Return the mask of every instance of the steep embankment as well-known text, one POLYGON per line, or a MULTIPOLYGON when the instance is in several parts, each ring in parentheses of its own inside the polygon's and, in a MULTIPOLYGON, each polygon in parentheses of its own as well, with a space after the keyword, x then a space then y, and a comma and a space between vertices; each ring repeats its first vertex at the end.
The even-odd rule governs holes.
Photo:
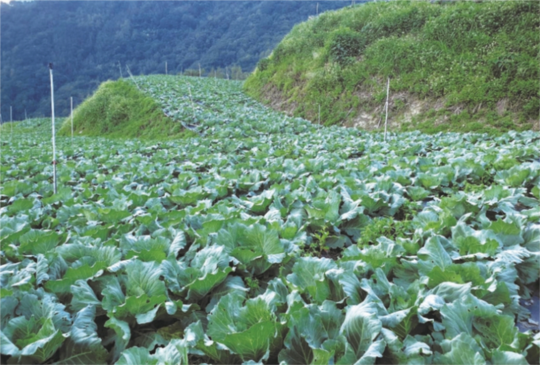
POLYGON ((538 15, 540 4, 536 2, 456 2, 445 4, 433 4, 425 2, 386 2, 371 3, 326 13, 296 26, 275 49, 269 58, 260 61, 256 70, 245 83, 247 93, 281 110, 316 121, 320 104, 321 121, 326 125, 339 123, 373 130, 380 122, 385 102, 387 77, 391 78, 390 95, 390 120, 393 129, 419 129, 430 132, 447 130, 456 131, 480 131, 539 128, 539 72, 538 59, 540 39, 538 15))
MULTIPOLYGON (((181 124, 166 116, 158 102, 138 89, 132 81, 117 80, 104 82, 98 89, 95 94, 83 102, 74 112, 73 119, 74 133, 78 135, 118 137, 125 138, 161 138, 191 136, 193 132, 185 130, 181 124)), ((66 136, 71 134, 71 119, 67 117, 59 133, 66 136)))

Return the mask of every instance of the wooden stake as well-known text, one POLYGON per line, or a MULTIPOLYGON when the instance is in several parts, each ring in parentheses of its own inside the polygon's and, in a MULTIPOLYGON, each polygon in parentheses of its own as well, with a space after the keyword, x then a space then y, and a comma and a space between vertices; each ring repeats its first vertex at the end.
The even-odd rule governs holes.
POLYGON ((58 193, 57 192, 57 182, 56 155, 55 132, 55 124, 54 103, 54 99, 53 68, 53 64, 49 63, 50 78, 51 98, 51 105, 52 127, 52 137, 53 159, 53 182, 54 194, 58 193))
POLYGON ((388 78, 387 87, 387 92, 385 108, 386 111, 385 122, 384 140, 386 143, 387 129, 388 112, 389 98, 389 94, 390 78, 388 78))

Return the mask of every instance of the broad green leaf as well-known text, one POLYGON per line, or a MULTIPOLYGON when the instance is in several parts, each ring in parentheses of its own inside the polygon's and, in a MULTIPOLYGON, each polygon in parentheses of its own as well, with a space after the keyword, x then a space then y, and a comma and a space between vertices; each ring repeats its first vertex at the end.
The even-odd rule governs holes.
POLYGON ((452 264, 452 260, 448 253, 442 245, 440 240, 438 236, 434 236, 429 238, 425 245, 418 252, 419 257, 424 258, 424 256, 429 266, 436 266, 443 270, 443 271, 452 264))
POLYGON ((486 342, 490 348, 499 348, 502 346, 506 345, 510 346, 517 337, 518 331, 513 317, 502 315, 495 315, 490 317, 476 318, 473 323, 474 328, 485 338, 486 342))
POLYGON ((523 355, 515 352, 508 351, 494 350, 492 354, 492 363, 495 365, 525 365, 529 364, 523 355))
POLYGON ((89 305, 96 306, 101 306, 101 303, 98 299, 92 288, 88 285, 86 281, 82 280, 77 280, 75 285, 71 285, 71 292, 73 295, 71 302, 71 306, 72 310, 77 311, 81 310, 89 305))
POLYGON ((352 361, 363 364, 374 364, 376 358, 381 357, 386 345, 383 340, 375 341, 382 329, 382 323, 377 317, 377 311, 373 303, 365 302, 360 304, 348 307, 344 322, 341 327, 340 332, 346 338, 348 345, 345 355, 337 363, 344 363, 352 361))
POLYGON ((245 362, 250 360, 257 361, 268 358, 270 349, 273 347, 273 341, 281 341, 281 327, 277 322, 274 316, 270 311, 266 302, 260 298, 249 299, 243 307, 242 304, 243 300, 242 296, 233 294, 228 296, 223 297, 210 314, 207 333, 213 340, 226 346, 234 353, 238 354, 245 362))
POLYGON ((75 344, 69 337, 64 343, 60 350, 60 360, 54 364, 66 364, 75 365, 100 364, 107 364, 108 352, 102 347, 92 349, 87 347, 87 346, 75 344))
POLYGON ((307 292, 316 303, 322 303, 324 300, 329 299, 331 293, 329 281, 326 275, 328 271, 337 267, 333 261, 329 259, 319 259, 311 257, 302 257, 293 265, 292 274, 287 276, 287 280, 303 292, 307 292))
POLYGON ((489 228, 492 230, 502 243, 505 246, 511 246, 523 243, 521 228, 517 222, 508 222, 501 220, 493 222, 489 228))
POLYGON ((8 212, 13 215, 22 211, 26 211, 32 209, 34 205, 34 201, 31 199, 18 199, 8 206, 8 212))
POLYGON ((65 293, 70 292, 71 286, 79 280, 85 280, 92 279, 98 277, 102 275, 103 271, 106 267, 106 263, 102 262, 98 262, 92 266, 85 264, 79 267, 70 267, 65 274, 60 280, 49 281, 45 283, 45 288, 55 293, 65 293))
POLYGON ((451 303, 445 304, 440 310, 442 318, 442 322, 446 329, 445 334, 446 338, 450 339, 455 337, 462 333, 473 336, 473 318, 476 324, 482 318, 489 318, 500 315, 500 312, 492 305, 475 297, 471 293, 463 296, 451 303))
POLYGON ((142 364, 151 365, 157 365, 159 360, 155 356, 150 354, 147 349, 138 347, 132 347, 123 351, 119 360, 114 364, 119 365, 138 365, 142 364))
POLYGON ((3 332, 4 331, 0 330, 0 352, 2 355, 13 356, 17 357, 20 356, 20 349, 14 344, 12 342, 3 332))
POLYGON ((126 348, 131 338, 131 330, 128 323, 124 321, 116 319, 115 317, 110 317, 108 321, 104 325, 105 327, 113 330, 115 334, 114 340, 115 344, 112 353, 112 358, 114 362, 119 359, 120 355, 126 348))
POLYGON ((453 338, 452 340, 445 340, 441 343, 444 354, 437 354, 434 359, 434 363, 462 365, 462 364, 481 365, 486 364, 486 361, 484 357, 483 352, 474 339, 468 333, 461 333, 453 338))
POLYGON ((52 250, 61 243, 62 236, 56 232, 52 231, 31 230, 26 233, 20 237, 20 243, 21 241, 20 249, 22 253, 36 255, 41 254, 45 254, 52 250))
POLYGON ((323 342, 337 338, 344 315, 337 309, 334 302, 325 301, 322 306, 311 305, 297 308, 289 315, 288 324, 290 330, 284 342, 285 348, 280 352, 279 357, 280 361, 285 361, 291 363, 317 364, 327 362, 332 357, 333 353, 322 348, 323 342))
POLYGON ((15 353, 14 344, 20 351, 19 355, 25 358, 42 363, 49 359, 60 347, 64 341, 65 337, 60 330, 55 328, 52 318, 47 318, 41 321, 32 318, 28 320, 24 317, 18 317, 11 320, 3 330, 3 334, 10 342, 2 342, 2 351, 15 353))

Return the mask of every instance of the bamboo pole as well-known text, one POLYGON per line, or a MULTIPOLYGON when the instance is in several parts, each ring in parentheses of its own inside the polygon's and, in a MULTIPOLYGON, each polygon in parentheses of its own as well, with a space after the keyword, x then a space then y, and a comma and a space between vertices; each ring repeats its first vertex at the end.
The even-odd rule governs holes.
POLYGON ((388 78, 388 85, 386 88, 386 103, 385 107, 386 111, 386 117, 384 121, 384 140, 386 143, 386 135, 388 131, 388 104, 390 97, 390 78, 388 78))
POLYGON ((55 122, 54 103, 54 99, 53 68, 53 64, 49 63, 50 78, 51 98, 51 105, 52 127, 52 139, 53 159, 52 164, 53 162, 53 182, 54 194, 58 193, 57 192, 57 179, 56 154, 55 131, 55 122))
POLYGON ((13 136, 13 127, 12 110, 12 106, 10 106, 10 127, 11 131, 10 140, 13 136))
POLYGON ((73 130, 73 97, 70 97, 70 101, 71 117, 71 137, 73 141, 73 133, 74 135, 73 130))
POLYGON ((135 84, 138 89, 140 90, 140 88, 136 81, 135 80, 132 74, 128 65, 126 65, 126 69, 131 79, 135 84))
POLYGON ((166 60, 165 63, 165 74, 168 75, 168 65, 166 60))

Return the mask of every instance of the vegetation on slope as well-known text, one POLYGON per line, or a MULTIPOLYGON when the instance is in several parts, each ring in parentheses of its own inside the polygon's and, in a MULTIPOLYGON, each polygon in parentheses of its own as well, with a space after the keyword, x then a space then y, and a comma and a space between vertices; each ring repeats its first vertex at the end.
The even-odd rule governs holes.
MULTIPOLYGON (((122 80, 116 81, 107 81, 100 86, 94 95, 82 103, 74 112, 73 119, 74 131, 77 135, 119 137, 126 138, 160 138, 188 136, 193 136, 193 132, 185 130, 181 123, 175 122, 165 115, 159 104, 151 97, 138 90, 134 83, 122 80)), ((71 119, 67 117, 60 131, 61 135, 67 136, 71 134, 71 119)))
POLYGON ((413 128, 431 132, 444 130, 459 131, 482 131, 532 128, 539 119, 539 71, 538 60, 540 40, 538 11, 540 4, 536 2, 454 2, 442 4, 403 1, 371 3, 327 13, 296 26, 277 47, 269 58, 260 61, 256 71, 245 83, 245 88, 250 95, 296 115, 317 121, 319 104, 321 109, 321 120, 327 125, 341 123, 372 129, 379 123, 386 97, 386 80, 391 77, 390 122, 400 123, 402 129, 413 128))
POLYGON ((321 11, 349 5, 350 1, 338 1, 301 2, 295 1, 278 2, 242 1, 235 2, 161 1, 123 1, 71 2, 13 1, 9 4, 0 3, 2 17, 1 110, 4 120, 9 116, 9 106, 13 105, 13 119, 23 119, 26 108, 29 117, 50 116, 50 107, 47 62, 55 63, 56 106, 58 115, 65 116, 69 114, 69 97, 73 95, 76 105, 92 94, 103 81, 120 77, 119 62, 124 76, 128 76, 124 67, 128 65, 135 75, 165 73, 165 61, 170 75, 199 68, 199 62, 204 76, 221 67, 221 73, 225 78, 225 66, 230 77, 243 77, 246 71, 251 72, 260 58, 267 56, 294 25, 321 11))

